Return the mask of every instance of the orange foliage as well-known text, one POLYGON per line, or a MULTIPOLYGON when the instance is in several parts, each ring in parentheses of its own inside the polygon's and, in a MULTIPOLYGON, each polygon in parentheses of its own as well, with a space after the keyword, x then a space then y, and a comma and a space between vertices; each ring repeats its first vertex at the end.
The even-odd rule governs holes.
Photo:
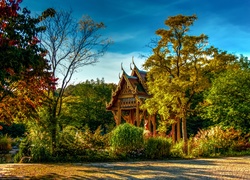
MULTIPOLYGON (((24 74, 22 80, 12 84, 8 89, 10 89, 13 94, 9 94, 3 97, 1 101, 0 102, 0 119, 6 123, 10 124, 15 120, 22 121, 31 116, 33 117, 36 116, 37 110, 38 107, 42 105, 46 98, 46 92, 48 88, 48 78, 46 77, 42 77, 31 75, 33 76, 29 76, 29 73, 31 73, 31 71, 27 71, 25 75, 24 74)), ((4 94, 0 92, 0 97, 4 94)))

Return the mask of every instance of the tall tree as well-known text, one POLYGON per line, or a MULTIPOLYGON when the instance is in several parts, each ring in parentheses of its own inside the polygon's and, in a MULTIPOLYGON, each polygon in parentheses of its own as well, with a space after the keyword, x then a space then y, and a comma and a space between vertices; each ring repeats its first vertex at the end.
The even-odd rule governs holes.
POLYGON ((221 125, 225 127, 233 127, 245 133, 250 133, 250 91, 249 93, 250 85, 250 69, 241 69, 233 70, 229 70, 224 73, 220 74, 218 78, 214 79, 213 83, 211 88, 206 95, 202 113, 204 117, 210 119, 216 123, 221 125))
POLYGON ((43 46, 48 50, 48 56, 47 56, 52 68, 51 70, 54 78, 59 77, 61 78, 60 85, 59 89, 57 91, 57 95, 54 94, 50 104, 50 110, 51 118, 50 116, 51 129, 52 145, 53 143, 52 152, 56 147, 56 138, 58 121, 58 117, 61 113, 62 108, 63 96, 65 89, 71 80, 74 73, 82 67, 88 65, 95 64, 100 56, 104 54, 110 44, 110 40, 102 37, 98 32, 105 27, 103 23, 97 23, 92 20, 89 16, 83 16, 78 23, 76 22, 72 15, 72 12, 58 11, 55 16, 47 19, 43 21, 43 25, 47 28, 44 34, 42 34, 41 38, 43 46))
POLYGON ((196 15, 188 16, 179 15, 170 17, 165 21, 165 25, 169 27, 169 29, 160 29, 156 31, 156 34, 160 36, 160 38, 155 48, 153 48, 153 54, 148 58, 144 64, 144 66, 149 72, 147 77, 148 81, 147 83, 150 94, 152 94, 152 98, 146 100, 145 108, 147 108, 150 113, 158 112, 165 120, 174 117, 180 118, 182 122, 182 135, 184 142, 184 150, 187 154, 187 142, 188 138, 187 136, 186 119, 191 109, 191 105, 194 95, 203 91, 210 86, 209 76, 213 71, 225 69, 230 63, 236 59, 236 57, 223 51, 220 51, 213 47, 208 47, 208 37, 203 34, 196 36, 188 35, 189 28, 197 18, 196 15))
POLYGON ((45 29, 37 24, 49 16, 53 16, 53 10, 51 9, 46 10, 41 16, 34 18, 30 16, 30 11, 25 8, 21 11, 19 6, 22 1, 20 0, 1 0, 0 3, 0 115, 1 119, 8 123, 12 122, 15 115, 21 112, 29 112, 34 109, 38 101, 35 100, 43 93, 42 91, 45 86, 46 76, 45 69, 48 69, 48 65, 46 60, 44 57, 45 50, 38 45, 40 41, 36 38, 38 34, 45 29))

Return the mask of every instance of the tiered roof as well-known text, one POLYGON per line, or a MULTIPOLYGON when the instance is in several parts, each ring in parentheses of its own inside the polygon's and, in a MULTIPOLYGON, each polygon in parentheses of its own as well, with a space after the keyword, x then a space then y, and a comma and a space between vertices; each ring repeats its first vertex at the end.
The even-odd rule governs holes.
POLYGON ((117 102, 118 99, 122 97, 127 97, 127 98, 131 97, 135 98, 139 100, 145 99, 149 97, 149 95, 147 91, 146 80, 146 76, 147 72, 145 71, 139 70, 133 61, 134 68, 130 70, 132 70, 131 75, 129 75, 125 72, 123 68, 122 69, 122 75, 120 76, 120 80, 117 87, 115 91, 112 92, 112 97, 110 103, 107 104, 106 107, 107 110, 111 110, 116 106, 117 102))

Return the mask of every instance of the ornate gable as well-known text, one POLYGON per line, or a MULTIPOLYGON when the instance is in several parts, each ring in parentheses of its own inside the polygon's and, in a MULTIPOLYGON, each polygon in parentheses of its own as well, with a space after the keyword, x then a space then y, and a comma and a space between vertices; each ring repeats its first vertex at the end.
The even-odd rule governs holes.
POLYGON ((143 87, 145 92, 148 94, 147 91, 146 78, 147 72, 145 71, 139 70, 135 64, 133 60, 132 62, 134 66, 133 70, 131 67, 132 70, 131 75, 132 76, 137 77, 139 82, 142 86, 143 87))
POLYGON ((122 72, 123 72, 117 87, 115 91, 112 93, 112 97, 110 102, 106 105, 106 109, 108 110, 117 109, 118 105, 118 99, 120 99, 123 107, 123 101, 126 105, 127 102, 131 101, 133 101, 134 103, 135 99, 141 100, 139 99, 144 98, 150 97, 149 96, 146 89, 146 85, 145 81, 146 73, 145 71, 140 71, 133 62, 134 66, 134 68, 130 76, 125 72, 123 68, 122 67, 122 72))

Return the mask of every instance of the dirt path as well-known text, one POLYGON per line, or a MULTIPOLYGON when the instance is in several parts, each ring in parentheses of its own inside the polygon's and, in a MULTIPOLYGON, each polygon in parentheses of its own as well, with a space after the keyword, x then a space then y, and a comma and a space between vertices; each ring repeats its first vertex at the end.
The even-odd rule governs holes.
POLYGON ((200 179, 243 179, 245 180, 250 179, 250 155, 245 157, 234 157, 210 159, 179 160, 153 161, 127 162, 103 163, 88 163, 66 164, 0 164, 0 179, 71 179, 88 179, 86 180, 95 179, 179 179, 193 179, 191 180, 200 179))

